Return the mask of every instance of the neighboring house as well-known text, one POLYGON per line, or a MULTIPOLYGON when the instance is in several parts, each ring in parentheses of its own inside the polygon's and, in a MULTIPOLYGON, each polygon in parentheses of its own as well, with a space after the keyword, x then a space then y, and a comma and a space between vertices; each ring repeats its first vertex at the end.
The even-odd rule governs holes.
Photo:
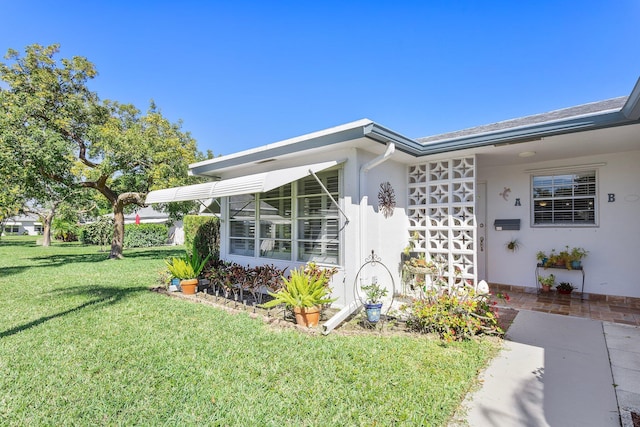
MULTIPOLYGON (((125 224, 136 224, 137 219, 140 224, 156 223, 163 224, 170 224, 169 229, 169 239, 168 243, 176 245, 184 244, 184 236, 183 223, 181 220, 172 222, 170 221, 169 214, 156 210, 150 207, 139 208, 136 213, 124 214, 125 224)), ((113 213, 104 215, 113 219, 113 213)))
MULTIPOLYGON (((449 273, 458 270, 464 279, 476 284, 481 278, 493 283, 535 288, 536 252, 578 246, 590 251, 584 262, 584 293, 618 296, 640 297, 640 287, 633 261, 640 248, 640 79, 629 96, 617 98, 441 135, 413 140, 366 119, 261 147, 207 160, 190 166, 190 174, 212 178, 209 183, 149 192, 146 203, 218 198, 221 206, 221 257, 244 265, 269 263, 291 268, 309 261, 340 267, 332 283, 338 306, 353 305, 356 275, 373 249, 400 285, 400 254, 416 231, 419 237, 415 250, 445 261, 449 273), (497 220, 520 220, 519 230, 507 230, 494 226, 497 220), (388 199, 393 191, 396 205, 392 212, 378 201, 388 199), (513 238, 521 242, 518 252, 508 251, 504 245, 513 238)), ((578 284, 580 273, 559 270, 556 275, 578 284)))
POLYGON ((15 234, 24 235, 39 235, 43 233, 43 225, 38 215, 31 213, 27 213, 25 214, 9 218, 3 223, 2 232, 3 235, 15 234))

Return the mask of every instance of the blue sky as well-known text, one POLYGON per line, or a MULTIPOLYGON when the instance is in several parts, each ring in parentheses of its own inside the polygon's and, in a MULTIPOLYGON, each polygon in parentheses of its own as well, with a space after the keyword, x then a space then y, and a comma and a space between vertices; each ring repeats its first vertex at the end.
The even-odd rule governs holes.
POLYGON ((99 75, 90 85, 102 98, 133 104, 144 111, 152 98, 171 121, 183 120, 183 130, 192 132, 201 151, 210 149, 217 155, 247 149, 367 117, 408 137, 417 138, 629 94, 640 74, 640 57, 637 44, 640 21, 640 0, 592 1, 479 2, 475 1, 223 1, 18 1, 0 0, 3 19, 0 28, 0 52, 11 48, 21 51, 29 44, 61 43, 61 57, 85 56, 96 65, 99 75))

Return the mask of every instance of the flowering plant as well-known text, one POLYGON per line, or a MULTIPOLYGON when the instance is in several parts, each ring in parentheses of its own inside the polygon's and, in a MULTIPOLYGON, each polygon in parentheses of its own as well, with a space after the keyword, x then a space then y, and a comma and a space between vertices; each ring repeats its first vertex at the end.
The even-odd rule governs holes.
MULTIPOLYGON (((408 327, 413 330, 424 333, 436 333, 446 342, 469 339, 478 334, 502 335, 504 331, 498 326, 497 301, 490 302, 490 294, 479 294, 471 287, 463 286, 452 290, 433 289, 426 291, 425 297, 414 301, 409 305, 402 308, 409 312, 408 327)), ((508 301, 509 295, 500 293, 498 297, 508 301)))

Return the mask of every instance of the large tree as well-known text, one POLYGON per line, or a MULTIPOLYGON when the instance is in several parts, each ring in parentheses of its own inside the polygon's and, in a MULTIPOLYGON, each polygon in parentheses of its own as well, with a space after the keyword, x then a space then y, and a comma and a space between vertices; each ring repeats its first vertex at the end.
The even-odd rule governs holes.
POLYGON ((84 57, 56 60, 60 45, 42 46, 36 44, 26 47, 24 57, 14 50, 9 50, 5 58, 8 62, 0 64, 0 80, 5 82, 6 87, 0 86, 0 114, 4 115, 0 128, 0 142, 3 151, 13 152, 24 175, 25 184, 39 201, 47 195, 46 185, 55 186, 58 196, 64 196, 82 187, 97 190, 109 202, 114 214, 114 235, 111 247, 110 258, 122 257, 124 229, 124 208, 129 205, 143 206, 146 193, 153 189, 193 182, 193 178, 187 175, 188 164, 202 158, 190 133, 181 131, 181 123, 170 123, 152 103, 145 115, 132 105, 99 99, 98 95, 88 88, 88 82, 97 75, 94 65, 84 57))

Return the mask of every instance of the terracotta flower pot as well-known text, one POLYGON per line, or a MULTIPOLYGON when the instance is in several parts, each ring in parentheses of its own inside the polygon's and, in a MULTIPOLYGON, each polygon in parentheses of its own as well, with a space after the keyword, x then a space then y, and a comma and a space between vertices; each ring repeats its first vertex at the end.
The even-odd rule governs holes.
POLYGON ((320 316, 320 307, 294 307, 294 312, 297 324, 302 325, 308 327, 315 327, 318 325, 320 316))
POLYGON ((180 283, 181 289, 183 294, 193 295, 196 293, 196 289, 198 284, 198 279, 191 279, 187 280, 182 280, 180 283))
POLYGON ((541 285, 541 291, 546 293, 550 292, 550 286, 548 285, 541 285))

